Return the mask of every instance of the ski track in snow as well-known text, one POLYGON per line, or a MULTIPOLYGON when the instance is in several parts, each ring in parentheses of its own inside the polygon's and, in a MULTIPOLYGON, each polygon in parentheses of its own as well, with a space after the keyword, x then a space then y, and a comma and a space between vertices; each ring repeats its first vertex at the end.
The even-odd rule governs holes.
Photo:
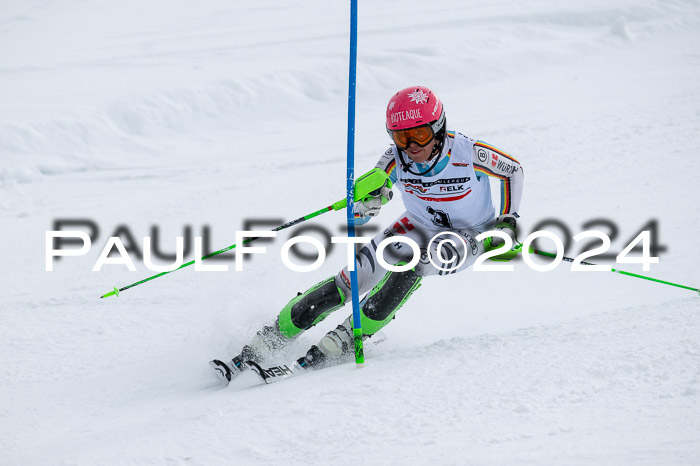
MULTIPOLYGON (((269 323, 293 294, 336 272, 345 257, 337 247, 321 269, 304 275, 282 268, 278 253, 287 231, 239 273, 196 273, 187 269, 127 291, 119 299, 97 300, 104 292, 151 275, 138 260, 136 274, 114 265, 90 272, 109 235, 124 224, 138 241, 158 226, 162 251, 173 252, 173 237, 210 226, 212 249, 231 245, 246 218, 271 218, 289 221, 344 197, 348 26, 348 5, 318 2, 235 5, 225 2, 66 2, 27 1, 4 6, 0 16, 0 218, 2 266, 0 292, 0 464, 409 464, 698 464, 700 458, 700 298, 693 293, 612 274, 571 273, 567 264, 549 273, 536 273, 519 261, 505 288, 503 275, 471 272, 426 281, 386 329, 388 342, 367 348, 367 367, 357 371, 351 363, 263 387, 248 373, 226 389, 217 386, 206 364, 212 357, 231 357, 261 325, 269 323), (53 273, 45 272, 44 234, 58 218, 92 218, 100 227, 88 256, 56 260, 53 273)), ((611 250, 619 252, 648 220, 657 219, 665 254, 649 275, 699 287, 696 247, 700 124, 700 55, 698 51, 699 1, 491 2, 487 5, 443 0, 428 3, 373 1, 360 5, 356 174, 371 168, 388 143, 382 117, 389 94, 417 82, 435 89, 445 103, 449 126, 507 150, 524 162, 526 181, 521 224, 527 234, 540 219, 558 217, 577 234, 591 218, 611 219, 620 228, 611 250)), ((290 362, 348 314, 348 306, 309 331, 273 362, 290 362)), ((311 222, 339 235, 345 214, 329 213, 311 222)), ((404 211, 400 201, 388 204, 373 225, 382 227, 404 211)))

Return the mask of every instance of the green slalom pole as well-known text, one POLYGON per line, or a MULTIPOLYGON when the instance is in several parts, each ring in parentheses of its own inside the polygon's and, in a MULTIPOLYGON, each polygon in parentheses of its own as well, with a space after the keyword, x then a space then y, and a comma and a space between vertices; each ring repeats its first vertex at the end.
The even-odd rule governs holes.
MULTIPOLYGON (((389 179, 387 174, 379 168, 376 168, 357 179, 355 186, 355 200, 362 200, 369 196, 371 192, 383 186, 389 179)), ((337 211, 345 208, 347 204, 347 199, 343 199, 328 206, 309 214, 284 224, 271 230, 276 232, 298 224, 332 210, 337 211)), ((195 263, 194 259, 171 271, 162 272, 142 280, 120 288, 114 287, 113 290, 99 297, 104 298, 115 295, 119 297, 120 292, 189 266, 195 263)), ((211 253, 202 257, 202 261, 235 248, 236 244, 227 247, 211 253)), ((251 237, 244 240, 241 245, 247 244, 259 238, 257 237, 251 237)), ((387 186, 392 187, 389 181, 387 186)))
MULTIPOLYGON (((697 292, 700 296, 700 289, 654 278, 624 271, 619 269, 611 268, 611 272, 651 281, 662 284, 697 292)), ((537 254, 545 257, 556 258, 556 254, 551 253, 535 249, 531 249, 531 253, 537 254)), ((574 259, 564 256, 562 260, 570 262, 574 262, 574 259)), ((596 265, 589 262, 581 261, 580 263, 584 265, 596 265)))

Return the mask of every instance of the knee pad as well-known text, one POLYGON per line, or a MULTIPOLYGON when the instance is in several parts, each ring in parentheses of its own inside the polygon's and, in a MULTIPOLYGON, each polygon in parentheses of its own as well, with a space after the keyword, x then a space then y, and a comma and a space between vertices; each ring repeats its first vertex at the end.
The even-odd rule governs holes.
POLYGON ((341 291, 336 285, 334 277, 330 277, 314 286, 305 292, 298 295, 289 302, 279 314, 278 321, 280 332, 288 338, 294 337, 303 331, 315 325, 324 319, 331 313, 344 305, 345 297, 341 291))
POLYGON ((385 326, 408 299, 415 290, 419 288, 422 278, 416 273, 415 269, 403 272, 388 272, 383 278, 361 302, 363 335, 372 335, 385 326))

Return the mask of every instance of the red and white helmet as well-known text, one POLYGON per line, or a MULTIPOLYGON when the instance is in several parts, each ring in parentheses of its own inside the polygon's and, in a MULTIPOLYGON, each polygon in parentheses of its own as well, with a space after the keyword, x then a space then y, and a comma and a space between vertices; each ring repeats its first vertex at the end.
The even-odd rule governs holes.
POLYGON ((387 107, 386 116, 386 127, 388 131, 393 131, 415 127, 430 124, 435 134, 439 134, 439 131, 444 128, 445 118, 442 102, 436 94, 426 87, 420 86, 414 86, 398 91, 390 100, 387 107))

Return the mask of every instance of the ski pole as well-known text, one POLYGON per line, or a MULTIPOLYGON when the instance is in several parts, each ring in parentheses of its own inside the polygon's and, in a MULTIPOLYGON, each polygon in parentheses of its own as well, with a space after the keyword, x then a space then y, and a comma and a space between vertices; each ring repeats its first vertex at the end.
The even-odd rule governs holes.
MULTIPOLYGON (((363 200, 367 197, 374 191, 382 187, 386 182, 390 188, 391 186, 387 173, 377 167, 357 179, 355 190, 355 200, 363 200)), ((276 232, 298 224, 332 210, 336 211, 345 208, 347 204, 347 199, 343 199, 328 206, 277 227, 271 230, 276 232)), ((104 298, 115 295, 118 297, 120 292, 189 266, 195 263, 194 259, 170 271, 162 272, 121 288, 114 287, 113 290, 99 297, 104 298)), ((236 248, 236 243, 227 247, 203 256, 201 261, 236 248)), ((244 240, 241 245, 249 243, 260 237, 251 237, 244 240)))
MULTIPOLYGON (((658 283, 698 292, 700 296, 700 289, 678 284, 671 282, 662 280, 617 269, 611 268, 611 272, 651 281, 658 283)), ((552 258, 556 258, 556 254, 551 253, 531 248, 530 253, 532 253, 552 258)), ((564 256, 563 255, 562 260, 570 262, 574 262, 574 259, 564 256)), ((580 263, 584 265, 597 265, 589 262, 581 261, 580 263)))

